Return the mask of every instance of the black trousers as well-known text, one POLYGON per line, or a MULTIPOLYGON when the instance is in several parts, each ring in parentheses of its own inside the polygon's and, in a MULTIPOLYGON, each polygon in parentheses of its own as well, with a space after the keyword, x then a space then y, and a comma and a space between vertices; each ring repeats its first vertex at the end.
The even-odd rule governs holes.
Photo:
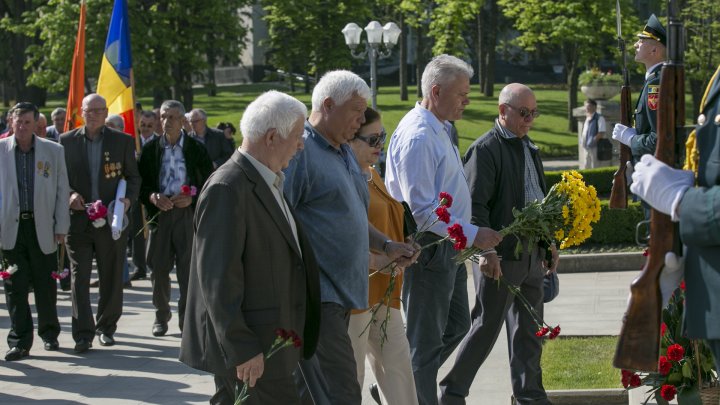
MULTIPOLYGON (((290 375, 286 378, 280 378, 268 380, 262 377, 256 381, 255 387, 248 389, 247 393, 248 397, 244 404, 251 405, 300 405, 300 401, 294 379, 290 375)), ((222 376, 216 374, 214 378, 216 388, 216 392, 209 401, 211 405, 233 405, 237 394, 242 388, 243 384, 233 375, 222 376)))
POLYGON ((9 347, 18 347, 30 350, 33 343, 34 327, 28 297, 30 284, 33 284, 38 318, 38 334, 44 340, 56 340, 60 332, 56 308, 57 289, 55 280, 51 276, 52 271, 57 269, 55 253, 45 255, 41 250, 37 240, 34 219, 20 219, 16 243, 14 248, 9 250, 3 250, 4 257, 10 265, 17 265, 18 269, 10 278, 4 281, 4 287, 11 325, 7 340, 9 347))
POLYGON ((146 242, 145 235, 143 231, 143 208, 141 204, 134 204, 130 209, 129 215, 130 223, 128 229, 130 227, 129 242, 132 252, 132 262, 136 269, 141 272, 147 272, 146 265, 146 242))
MULTIPOLYGON (((96 334, 102 333, 111 335, 117 330, 117 322, 122 314, 123 298, 123 270, 126 260, 127 228, 118 240, 113 240, 109 223, 97 229, 89 221, 86 227, 82 232, 69 232, 66 244, 72 267, 71 271, 72 281, 72 330, 73 338, 76 342, 83 338, 91 341, 96 334), (95 322, 90 301, 89 280, 91 275, 93 256, 96 260, 99 279, 99 295, 96 318, 95 322)), ((84 215, 83 211, 78 215, 84 215)))
MULTIPOLYGON (((157 225, 151 228, 148 241, 147 264, 152 270, 151 278, 153 291, 153 304, 156 309, 156 323, 167 322, 171 319, 170 300, 171 290, 170 273, 175 266, 180 293, 178 304, 178 311, 179 327, 182 332, 186 302, 193 237, 193 208, 189 206, 184 208, 176 208, 159 214, 157 220, 157 225)), ((218 241, 218 243, 228 243, 228 241, 218 241)))

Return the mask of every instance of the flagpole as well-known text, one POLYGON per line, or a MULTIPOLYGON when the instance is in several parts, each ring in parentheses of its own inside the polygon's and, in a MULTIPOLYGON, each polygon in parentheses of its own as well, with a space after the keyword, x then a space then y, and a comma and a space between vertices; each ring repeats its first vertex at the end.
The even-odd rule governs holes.
POLYGON ((64 123, 63 132, 69 131, 83 124, 80 111, 82 104, 82 100, 84 97, 84 81, 85 71, 84 67, 85 53, 85 32, 86 0, 81 0, 80 7, 80 12, 76 42, 73 54, 73 58, 70 79, 69 83, 68 98, 66 109, 66 118, 64 123))

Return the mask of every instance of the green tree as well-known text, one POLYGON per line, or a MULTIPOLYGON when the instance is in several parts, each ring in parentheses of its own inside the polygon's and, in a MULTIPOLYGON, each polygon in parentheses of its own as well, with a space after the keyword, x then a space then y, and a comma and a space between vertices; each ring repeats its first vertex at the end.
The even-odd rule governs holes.
POLYGON ((689 82, 693 101, 692 118, 696 117, 699 112, 699 105, 705 89, 712 75, 720 62, 720 51, 717 47, 720 43, 720 4, 715 0, 686 0, 682 15, 682 19, 687 29, 687 47, 685 55, 685 67, 686 77, 689 82))
MULTIPOLYGON (((513 19, 515 28, 521 33, 515 41, 527 51, 537 51, 543 45, 557 46, 561 51, 567 76, 568 96, 568 131, 575 131, 576 122, 572 116, 572 110, 577 104, 577 98, 579 67, 586 62, 599 59, 606 49, 596 45, 601 37, 609 38, 616 37, 615 0, 598 0, 590 2, 583 0, 527 0, 520 2, 509 0, 499 0, 498 4, 506 16, 513 19)), ((631 45, 630 36, 635 33, 640 25, 628 0, 621 1, 623 26, 623 32, 631 45)))
POLYGON ((469 31, 468 24, 474 20, 478 14, 483 2, 476 0, 436 0, 436 6, 432 13, 432 19, 429 25, 429 36, 433 38, 435 42, 432 49, 434 56, 445 53, 464 58, 468 53, 468 44, 465 38, 469 31))
MULTIPOLYGON (((156 107, 164 98, 173 97, 184 102, 186 108, 193 108, 192 83, 207 81, 211 76, 207 72, 217 64, 236 62, 243 47, 247 31, 239 17, 241 8, 248 4, 251 0, 208 0, 201 2, 190 0, 178 0, 171 2, 155 0, 128 0, 130 21, 135 89, 140 94, 153 94, 156 107)), ((2 18, 1 30, 39 40, 16 51, 26 56, 25 68, 30 72, 26 82, 54 92, 63 92, 67 90, 79 15, 79 2, 75 0, 37 0, 21 14, 21 18, 2 18)), ((87 3, 85 64, 86 76, 86 90, 92 91, 90 84, 97 78, 107 36, 107 31, 114 0, 94 0, 87 3)))

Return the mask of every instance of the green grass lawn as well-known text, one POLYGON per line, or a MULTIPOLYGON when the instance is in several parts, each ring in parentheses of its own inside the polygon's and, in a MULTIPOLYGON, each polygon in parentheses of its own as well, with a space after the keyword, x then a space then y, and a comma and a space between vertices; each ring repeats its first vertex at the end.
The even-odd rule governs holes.
POLYGON ((569 389, 622 388, 620 370, 612 367, 612 358, 616 347, 617 337, 612 336, 590 337, 565 337, 561 336, 556 340, 547 340, 543 348, 541 363, 543 374, 543 385, 549 390, 569 389))
MULTIPOLYGON (((538 102, 538 108, 542 114, 535 122, 535 126, 529 135, 541 149, 543 157, 564 156, 572 156, 577 154, 577 135, 567 131, 566 109, 567 105, 567 91, 556 87, 544 86, 533 86, 538 102)), ((281 83, 257 83, 259 84, 239 85, 219 88, 217 97, 209 97, 203 88, 196 89, 194 107, 204 109, 208 114, 208 124, 214 128, 219 122, 228 121, 237 126, 246 106, 263 91, 274 89, 289 92, 281 83)), ((470 105, 466 109, 463 119, 456 123, 460 136, 460 150, 462 155, 472 142, 491 128, 497 115, 497 96, 503 85, 495 84, 495 97, 483 97, 477 84, 472 86, 470 105)), ((377 102, 382 113, 385 127, 391 133, 405 114, 412 108, 417 100, 414 86, 409 86, 410 100, 401 102, 399 95, 399 87, 379 87, 377 102)), ((49 113, 54 107, 65 106, 66 100, 51 96, 42 112, 49 113)), ((311 96, 300 91, 291 94, 311 107, 311 96)), ((139 97, 139 101, 147 108, 152 105, 152 97, 139 97)), ((579 93, 578 100, 584 100, 584 96, 579 93)), ((240 140, 239 133, 236 140, 240 140)))

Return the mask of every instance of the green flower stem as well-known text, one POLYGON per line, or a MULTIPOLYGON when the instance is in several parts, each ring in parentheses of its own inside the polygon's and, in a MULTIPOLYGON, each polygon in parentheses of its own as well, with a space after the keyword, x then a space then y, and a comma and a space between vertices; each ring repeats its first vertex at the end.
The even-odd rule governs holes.
POLYGON ((139 231, 135 235, 135 237, 137 237, 142 233, 144 232, 147 227, 148 226, 155 221, 162 211, 158 211, 155 215, 153 215, 139 231))

